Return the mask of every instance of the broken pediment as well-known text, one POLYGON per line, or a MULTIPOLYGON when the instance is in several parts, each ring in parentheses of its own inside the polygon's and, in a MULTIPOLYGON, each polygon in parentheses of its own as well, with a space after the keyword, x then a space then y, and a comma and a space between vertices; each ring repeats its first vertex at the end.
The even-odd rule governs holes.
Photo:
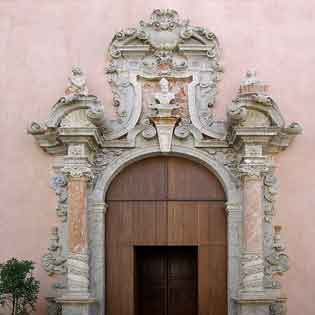
POLYGON ((267 85, 258 80, 254 72, 249 71, 241 83, 239 92, 229 108, 226 121, 217 121, 214 114, 216 103, 217 85, 221 70, 219 62, 220 52, 218 41, 215 35, 204 28, 190 25, 189 21, 180 19, 178 13, 173 10, 154 10, 148 22, 141 21, 137 27, 126 29, 115 34, 108 49, 109 61, 106 72, 113 95, 113 106, 116 116, 112 119, 106 117, 103 104, 96 96, 89 94, 85 75, 79 66, 74 66, 64 94, 53 107, 46 123, 31 123, 28 129, 29 133, 33 134, 44 149, 52 154, 64 152, 67 142, 74 137, 85 137, 92 148, 115 146, 135 147, 139 137, 154 144, 159 143, 162 152, 167 152, 171 150, 173 138, 183 142, 189 139, 197 147, 204 147, 213 144, 227 146, 233 142, 237 134, 258 135, 269 135, 273 151, 286 148, 296 134, 301 133, 301 127, 296 122, 286 128, 284 119, 276 103, 268 93, 267 85), (172 95, 172 102, 164 105, 164 113, 169 113, 161 118, 161 106, 157 111, 157 95, 165 97, 172 95), (162 82, 167 83, 167 91, 164 96, 162 82))

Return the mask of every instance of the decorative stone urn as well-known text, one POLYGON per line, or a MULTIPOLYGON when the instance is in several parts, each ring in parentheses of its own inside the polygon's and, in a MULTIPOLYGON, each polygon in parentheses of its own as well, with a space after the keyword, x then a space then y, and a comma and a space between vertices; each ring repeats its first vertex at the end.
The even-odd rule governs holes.
POLYGON ((272 224, 278 187, 278 181, 274 174, 274 156, 287 148, 302 129, 297 122, 287 126, 277 104, 269 94, 267 85, 258 80, 254 71, 248 72, 228 110, 225 121, 215 120, 215 99, 217 82, 221 73, 219 45, 216 35, 202 27, 190 25, 188 21, 182 21, 175 10, 154 10, 149 21, 115 34, 109 48, 110 61, 106 71, 113 91, 113 104, 116 114, 115 120, 105 117, 103 105, 97 97, 89 94, 84 73, 78 66, 74 67, 65 93, 52 108, 45 123, 32 122, 28 128, 28 133, 34 136, 39 146, 46 152, 54 156, 54 174, 51 184, 57 195, 56 215, 59 219, 58 228, 53 229, 51 243, 43 258, 43 267, 56 281, 50 301, 54 305, 49 310, 59 310, 55 303, 61 304, 63 315, 84 314, 106 314, 105 291, 112 289, 105 286, 105 263, 104 245, 106 204, 105 195, 111 181, 120 170, 134 161, 150 156, 164 154, 182 156, 199 162, 211 169, 223 185, 227 196, 226 210, 228 229, 228 315, 248 315, 285 314, 285 299, 278 276, 288 270, 288 259, 280 239, 281 228, 272 224))

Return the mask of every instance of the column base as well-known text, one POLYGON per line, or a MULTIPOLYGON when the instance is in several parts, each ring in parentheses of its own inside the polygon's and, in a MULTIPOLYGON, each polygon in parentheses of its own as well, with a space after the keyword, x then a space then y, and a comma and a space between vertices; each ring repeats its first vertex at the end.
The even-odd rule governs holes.
POLYGON ((68 292, 63 296, 57 299, 57 302, 61 304, 62 306, 62 315, 87 315, 91 314, 91 308, 95 305, 96 301, 95 297, 93 297, 90 293, 78 292, 68 292))
MULTIPOLYGON (((237 310, 237 315, 266 315, 273 314, 271 311, 276 305, 285 303, 285 298, 280 296, 280 290, 269 290, 267 291, 241 291, 238 298, 235 300, 238 305, 237 310)), ((280 314, 285 314, 281 312, 280 314)))

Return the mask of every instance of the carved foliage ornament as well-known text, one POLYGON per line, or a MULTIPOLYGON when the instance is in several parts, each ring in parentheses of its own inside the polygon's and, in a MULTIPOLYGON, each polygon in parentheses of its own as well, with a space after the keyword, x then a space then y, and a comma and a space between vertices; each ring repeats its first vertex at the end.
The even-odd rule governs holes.
POLYGON ((44 269, 49 275, 60 274, 65 274, 67 270, 66 267, 66 263, 67 259, 63 256, 62 249, 58 232, 58 228, 54 227, 51 232, 50 245, 49 243, 48 252, 42 258, 42 265, 44 269))
POLYGON ((65 222, 67 218, 67 203, 68 195, 67 184, 67 180, 65 176, 61 175, 57 175, 52 177, 51 182, 51 186, 55 192, 57 197, 57 205, 56 210, 57 216, 62 220, 60 221, 65 222))

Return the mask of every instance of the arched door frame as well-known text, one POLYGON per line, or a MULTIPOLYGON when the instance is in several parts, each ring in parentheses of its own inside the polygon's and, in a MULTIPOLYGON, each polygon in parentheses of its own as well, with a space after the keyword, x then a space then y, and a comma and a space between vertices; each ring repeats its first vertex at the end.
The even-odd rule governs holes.
MULTIPOLYGON (((89 201, 89 237, 91 244, 90 248, 91 270, 91 286, 96 295, 97 300, 100 301, 100 314, 105 314, 105 292, 106 288, 105 277, 105 273, 106 253, 104 253, 105 243, 105 221, 106 207, 105 200, 107 191, 113 179, 125 168, 129 165, 144 158, 158 156, 162 156, 159 146, 154 146, 146 148, 127 150, 116 158, 110 163, 110 167, 106 167, 98 179, 89 201)), ((223 186, 227 199, 226 205, 228 250, 228 290, 227 294, 228 300, 228 314, 231 315, 236 313, 235 303, 232 301, 237 297, 237 293, 239 288, 240 270, 241 242, 243 230, 242 223, 242 198, 240 189, 237 180, 220 161, 212 159, 209 154, 201 150, 174 145, 171 152, 166 155, 181 157, 192 160, 203 165, 216 176, 223 186)))

